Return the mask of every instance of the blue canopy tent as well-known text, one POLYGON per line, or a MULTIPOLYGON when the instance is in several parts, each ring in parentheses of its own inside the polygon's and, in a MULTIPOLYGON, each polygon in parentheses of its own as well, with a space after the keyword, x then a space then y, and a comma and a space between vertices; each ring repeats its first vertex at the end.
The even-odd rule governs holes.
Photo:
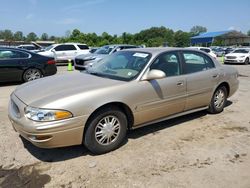
POLYGON ((204 44, 207 46, 207 45, 212 43, 215 37, 218 37, 226 34, 231 32, 233 31, 229 30, 227 31, 211 32, 201 33, 201 34, 197 36, 191 37, 191 45, 204 44))

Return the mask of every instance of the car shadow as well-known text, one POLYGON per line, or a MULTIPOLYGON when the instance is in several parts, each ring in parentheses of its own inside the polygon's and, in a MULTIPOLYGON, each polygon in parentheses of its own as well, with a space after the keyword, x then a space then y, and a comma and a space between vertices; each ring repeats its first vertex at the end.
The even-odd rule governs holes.
MULTIPOLYGON (((70 159, 88 155, 95 156, 91 152, 86 149, 83 145, 58 148, 54 148, 50 149, 39 148, 35 146, 25 139, 20 136, 24 146, 27 150, 30 153, 36 158, 42 161, 47 162, 56 162, 68 160, 70 159)), ((158 134, 160 130, 161 130, 175 126, 185 122, 192 121, 192 120, 206 116, 209 113, 205 110, 197 112, 194 113, 164 121, 157 123, 151 124, 147 126, 143 127, 133 130, 129 131, 127 137, 121 145, 125 145, 129 140, 130 139, 136 139, 143 136, 150 134, 158 134)), ((232 102, 231 101, 227 101, 225 108, 226 108, 232 104, 232 102)))
POLYGON ((31 154, 36 158, 44 162, 56 162, 63 161, 87 155, 93 155, 82 145, 74 146, 58 148, 53 148, 49 149, 41 148, 35 146, 28 141, 22 137, 20 136, 24 146, 30 154, 31 154))
POLYGON ((208 113, 208 112, 204 110, 205 111, 201 111, 186 115, 163 121, 162 121, 158 123, 151 124, 147 126, 136 129, 129 132, 128 137, 130 139, 136 139, 143 136, 150 134, 154 134, 154 135, 159 133, 159 131, 164 129, 179 125, 180 124, 186 122, 191 121, 197 118, 200 118, 207 115, 208 113))
POLYGON ((2 82, 4 83, 0 83, 0 87, 12 86, 16 86, 21 84, 24 82, 2 82))

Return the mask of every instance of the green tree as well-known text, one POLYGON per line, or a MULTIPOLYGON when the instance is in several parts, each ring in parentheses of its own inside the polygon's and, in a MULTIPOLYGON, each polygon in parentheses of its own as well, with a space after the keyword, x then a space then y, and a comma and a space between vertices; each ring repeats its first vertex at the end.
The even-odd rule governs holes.
POLYGON ((37 39, 37 35, 33 32, 31 32, 27 35, 26 40, 30 42, 31 41, 36 41, 37 39))
POLYGON ((8 41, 13 40, 13 34, 11 30, 6 29, 6 30, 1 31, 0 36, 1 39, 8 40, 8 41))
POLYGON ((50 38, 49 37, 47 33, 43 33, 41 36, 41 40, 46 41, 50 38))
POLYGON ((196 25, 198 26, 193 26, 190 31, 190 32, 192 36, 196 36, 200 34, 201 33, 207 32, 207 28, 202 26, 196 25))
POLYGON ((18 31, 14 33, 13 37, 15 41, 20 41, 24 40, 23 32, 22 31, 18 31))
POLYGON ((57 39, 54 35, 53 35, 49 37, 49 40, 54 41, 57 39))
POLYGON ((250 36, 250 30, 248 30, 247 35, 250 36))
POLYGON ((190 34, 186 32, 184 32, 180 30, 176 32, 175 31, 174 37, 175 45, 173 46, 180 47, 186 47, 190 45, 190 34))

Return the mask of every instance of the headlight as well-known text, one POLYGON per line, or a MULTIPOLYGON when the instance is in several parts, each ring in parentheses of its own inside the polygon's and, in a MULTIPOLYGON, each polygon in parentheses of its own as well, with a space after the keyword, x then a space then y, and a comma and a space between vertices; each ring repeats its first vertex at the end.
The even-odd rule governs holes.
POLYGON ((245 58, 245 56, 240 56, 240 58, 245 58))
POLYGON ((28 106, 24 109, 25 113, 25 116, 30 119, 36 121, 52 121, 65 119, 73 117, 72 113, 68 112, 70 111, 58 110, 44 109, 36 108, 28 106))

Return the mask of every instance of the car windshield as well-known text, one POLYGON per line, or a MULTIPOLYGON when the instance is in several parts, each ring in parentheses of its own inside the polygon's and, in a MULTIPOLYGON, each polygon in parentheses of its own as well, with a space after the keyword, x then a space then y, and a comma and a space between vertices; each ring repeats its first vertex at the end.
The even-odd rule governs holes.
POLYGON ((98 62, 94 63, 92 67, 91 67, 86 71, 87 73, 102 77, 119 80, 125 81, 129 81, 135 79, 146 65, 149 61, 151 57, 151 54, 143 52, 129 51, 122 51, 115 53, 105 58, 98 62))
POLYGON ((47 51, 51 50, 54 46, 55 45, 51 45, 47 47, 43 50, 47 51))
POLYGON ((243 49, 239 49, 232 52, 233 53, 248 53, 249 51, 250 50, 243 49))
POLYGON ((112 46, 104 46, 100 48, 95 51, 94 54, 108 54, 112 51, 114 47, 112 46))

